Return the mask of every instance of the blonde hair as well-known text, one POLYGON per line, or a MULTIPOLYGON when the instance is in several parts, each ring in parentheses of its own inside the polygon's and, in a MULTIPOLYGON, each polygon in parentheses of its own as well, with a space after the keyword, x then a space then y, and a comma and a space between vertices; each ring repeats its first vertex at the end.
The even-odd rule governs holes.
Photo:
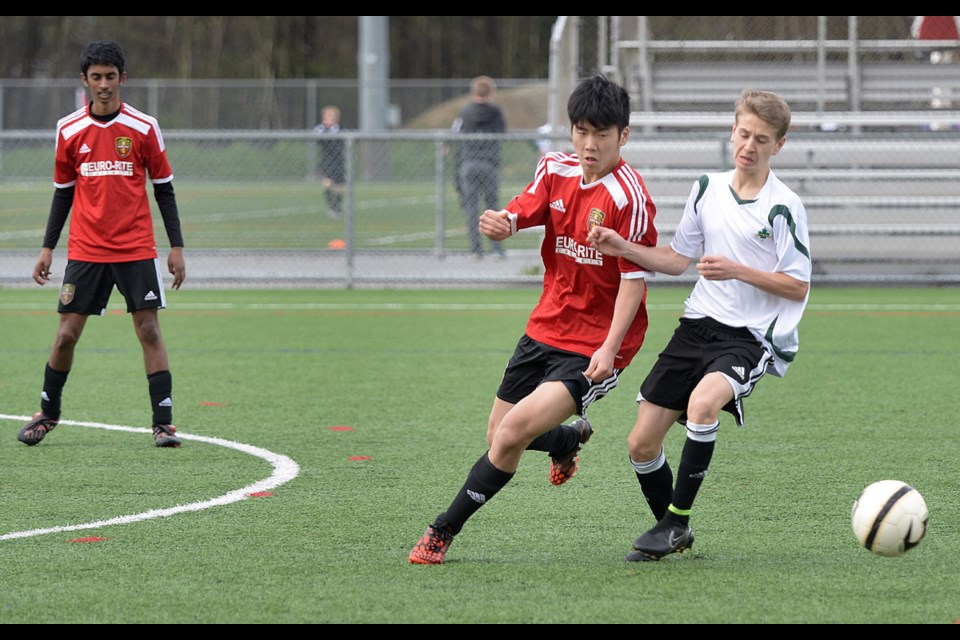
POLYGON ((496 90, 496 85, 494 81, 490 76, 482 75, 474 78, 471 82, 471 92, 475 97, 484 98, 490 98, 496 90))
POLYGON ((753 89, 744 89, 736 103, 735 112, 735 122, 739 121, 740 115, 745 112, 751 112, 775 128, 777 141, 785 136, 790 127, 791 121, 791 110, 786 101, 778 95, 772 92, 753 89))

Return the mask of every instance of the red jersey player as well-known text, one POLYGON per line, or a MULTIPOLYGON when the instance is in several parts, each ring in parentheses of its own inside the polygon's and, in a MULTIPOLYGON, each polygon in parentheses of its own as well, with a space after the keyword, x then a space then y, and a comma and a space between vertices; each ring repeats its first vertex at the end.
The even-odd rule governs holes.
POLYGON ((115 285, 124 297, 143 351, 152 411, 152 432, 157 447, 179 447, 181 442, 172 423, 172 383, 167 352, 158 321, 158 309, 165 307, 165 296, 145 182, 150 179, 171 247, 167 265, 173 277, 172 287, 178 290, 186 276, 182 235, 172 182, 173 176, 157 120, 123 103, 119 92, 126 78, 124 55, 120 45, 106 40, 89 44, 81 56, 81 81, 91 91, 91 103, 58 121, 56 137, 55 190, 43 245, 33 271, 33 279, 42 286, 50 280, 53 251, 72 208, 67 259, 59 301, 60 324, 45 371, 40 410, 20 431, 17 439, 30 446, 38 444, 58 423, 61 412, 61 395, 73 362, 75 348, 90 315, 102 315, 115 285))
POLYGON ((539 161, 533 181, 501 211, 485 210, 479 221, 480 231, 493 241, 503 241, 520 229, 542 226, 546 236, 540 249, 545 269, 542 295, 506 368, 489 417, 487 438, 490 449, 475 463, 451 505, 434 520, 408 556, 412 564, 442 564, 453 536, 459 533, 467 520, 512 479, 525 449, 545 451, 551 455, 551 483, 561 485, 577 471, 578 453, 593 432, 585 414, 588 406, 616 387, 618 376, 640 349, 647 326, 645 278, 653 274, 639 265, 604 255, 588 245, 587 234, 594 225, 613 229, 633 243, 656 247, 655 208, 641 177, 619 154, 629 135, 630 100, 625 90, 600 75, 581 82, 567 101, 574 154, 546 153, 539 161), (579 417, 570 425, 560 424, 575 414, 579 417))

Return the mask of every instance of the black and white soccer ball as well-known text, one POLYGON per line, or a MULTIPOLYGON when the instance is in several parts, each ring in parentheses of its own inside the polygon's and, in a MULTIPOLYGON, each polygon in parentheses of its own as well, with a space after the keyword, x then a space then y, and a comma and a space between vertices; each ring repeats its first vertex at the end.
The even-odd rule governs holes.
POLYGON ((881 480, 868 485, 854 502, 851 514, 852 527, 859 544, 875 554, 891 557, 902 555, 917 546, 926 533, 929 518, 927 505, 922 495, 912 486, 898 480, 881 480))

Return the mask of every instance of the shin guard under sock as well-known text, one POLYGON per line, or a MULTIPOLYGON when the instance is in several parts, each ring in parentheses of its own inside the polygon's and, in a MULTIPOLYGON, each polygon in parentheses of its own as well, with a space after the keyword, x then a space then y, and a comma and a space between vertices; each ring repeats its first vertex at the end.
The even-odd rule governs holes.
POLYGON ((68 377, 70 371, 59 371, 54 369, 47 363, 45 370, 43 387, 41 397, 41 411, 44 416, 56 420, 60 419, 61 411, 61 404, 62 392, 68 377))
POLYGON ((454 534, 459 533, 466 521, 512 479, 514 473, 510 473, 499 470, 489 461, 489 452, 486 452, 472 467, 465 482, 447 510, 439 516, 435 522, 433 527, 447 526, 454 534))
POLYGON ((172 424, 172 374, 168 371, 164 370, 147 375, 150 399, 152 408, 152 420, 153 424, 169 425, 172 424))
POLYGON ((689 511, 704 480, 714 451, 715 441, 705 442, 696 441, 688 437, 685 443, 677 473, 676 487, 674 493, 672 503, 678 510, 689 511))
POLYGON ((643 494, 649 507, 657 522, 664 516, 673 497, 673 477, 672 470, 666 459, 662 449, 659 457, 654 460, 644 463, 640 463, 630 460, 633 466, 643 494))

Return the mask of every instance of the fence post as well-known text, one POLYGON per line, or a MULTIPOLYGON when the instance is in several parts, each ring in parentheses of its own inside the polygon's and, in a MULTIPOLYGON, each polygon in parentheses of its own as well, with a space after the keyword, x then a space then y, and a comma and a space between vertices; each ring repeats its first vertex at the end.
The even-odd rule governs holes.
MULTIPOLYGON (((5 112, 4 103, 4 87, 0 84, 0 132, 4 131, 4 116, 5 112)), ((4 141, 0 138, 0 180, 2 180, 3 174, 3 167, 4 141)))
POLYGON ((354 147, 355 139, 351 136, 346 138, 345 153, 345 173, 346 181, 344 211, 344 228, 346 280, 345 288, 354 289, 354 256, 355 252, 354 231, 354 218, 355 212, 354 201, 355 184, 354 147))
POLYGON ((435 254, 438 259, 443 259, 445 254, 445 152, 444 154, 446 144, 443 139, 438 138, 435 144, 435 185, 437 197, 435 206, 436 228, 436 237, 435 254))
MULTIPOLYGON (((848 51, 847 55, 848 59, 848 71, 850 103, 850 110, 854 112, 859 112, 861 108, 861 72, 859 62, 857 16, 848 16, 848 51)), ((858 124, 854 124, 851 129, 853 133, 860 133, 862 127, 858 124)))
POLYGON ((816 56, 817 62, 816 70, 818 85, 816 111, 818 115, 822 115, 826 106, 826 53, 825 42, 827 38, 827 16, 817 16, 817 52, 816 56))

